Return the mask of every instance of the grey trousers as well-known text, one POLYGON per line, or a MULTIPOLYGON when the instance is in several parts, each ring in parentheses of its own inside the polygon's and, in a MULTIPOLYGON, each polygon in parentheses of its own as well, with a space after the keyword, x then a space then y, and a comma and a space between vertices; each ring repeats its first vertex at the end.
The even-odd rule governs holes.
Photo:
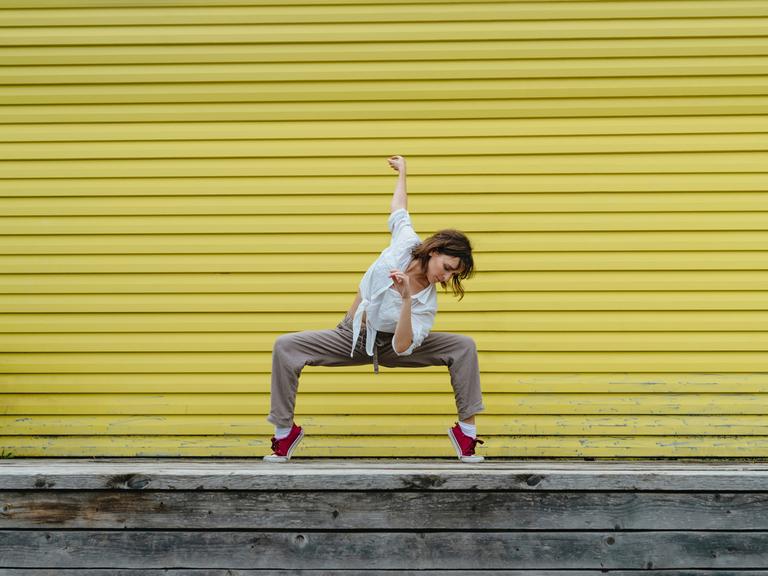
MULTIPOLYGON (((335 329, 296 332, 282 335, 275 340, 272 357, 271 408, 267 420, 278 427, 288 427, 292 426, 299 378, 304 365, 335 367, 371 364, 374 358, 367 355, 365 349, 366 331, 363 325, 353 356, 350 356, 352 340, 352 318, 345 316, 335 329)), ((393 333, 378 332, 376 339, 378 363, 387 367, 423 367, 439 365, 448 365, 459 418, 464 420, 485 409, 481 393, 478 356, 475 342, 471 337, 449 333, 431 332, 410 355, 398 356, 394 351, 391 344, 393 333)))

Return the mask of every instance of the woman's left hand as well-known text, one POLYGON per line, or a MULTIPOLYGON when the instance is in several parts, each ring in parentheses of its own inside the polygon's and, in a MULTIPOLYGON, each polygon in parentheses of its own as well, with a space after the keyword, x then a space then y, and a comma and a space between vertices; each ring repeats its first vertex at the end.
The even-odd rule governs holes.
POLYGON ((393 279, 395 288, 402 298, 411 297, 411 289, 408 276, 396 268, 390 270, 389 277, 393 279))

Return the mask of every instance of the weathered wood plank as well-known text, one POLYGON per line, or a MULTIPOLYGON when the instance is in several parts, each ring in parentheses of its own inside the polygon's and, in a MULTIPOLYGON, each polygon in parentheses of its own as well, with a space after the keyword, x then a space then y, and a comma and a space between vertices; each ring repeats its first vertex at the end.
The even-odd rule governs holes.
POLYGON ((234 462, 214 459, 189 463, 185 459, 115 460, 104 461, 59 459, 34 459, 0 463, 0 489, 213 490, 326 490, 330 489, 371 490, 604 490, 737 491, 760 491, 768 488, 768 464, 669 463, 662 461, 637 463, 613 462, 532 463, 528 462, 486 462, 479 464, 464 464, 457 461, 442 462, 426 461, 407 462, 389 461, 370 462, 350 460, 293 461, 277 465, 265 463, 259 459, 234 462))
POLYGON ((622 569, 749 568, 768 566, 768 532, 495 532, 408 532, 216 531, 185 532, 175 531, 2 531, 0 536, 4 565, 16 567, 99 568, 160 568, 179 565, 196 568, 227 568, 420 569, 622 569))
MULTIPOLYGON (((339 576, 339 570, 268 569, 264 570, 254 569, 143 569, 79 569, 13 568, 4 570, 0 569, 0 576, 267 576, 339 576)), ((445 576, 450 573, 459 576, 563 576, 563 570, 463 570, 459 571, 439 570, 397 570, 397 576, 445 576)), ((642 570, 642 576, 768 576, 768 570, 755 570, 721 569, 709 570, 687 569, 672 572, 656 570, 642 570)), ((634 576, 638 576, 638 571, 610 570, 568 570, 566 576, 634 576)), ((393 576, 393 570, 344 570, 344 576, 393 576)))
MULTIPOLYGON (((79 569, 13 568, 4 570, 0 569, 0 576, 267 576, 339 576, 339 570, 268 569, 264 570, 254 569, 150 569, 79 569)), ((397 570, 397 576, 445 576, 450 573, 459 576, 563 576, 563 570, 463 570, 459 571, 437 570, 397 570)), ((755 570, 721 569, 709 570, 687 569, 672 572, 656 570, 642 570, 642 576, 768 576, 768 570, 755 570)), ((567 576, 632 576, 638 576, 638 571, 610 570, 567 570, 567 576)), ((377 570, 344 570, 344 576, 393 576, 392 570, 377 570)))
POLYGON ((513 529, 566 530, 768 530, 768 509, 765 505, 767 493, 558 492, 381 491, 304 491, 286 492, 264 491, 187 492, 165 491, 0 491, 0 529, 42 529, 65 528, 102 529, 319 529, 402 530, 406 529, 463 530, 513 529))

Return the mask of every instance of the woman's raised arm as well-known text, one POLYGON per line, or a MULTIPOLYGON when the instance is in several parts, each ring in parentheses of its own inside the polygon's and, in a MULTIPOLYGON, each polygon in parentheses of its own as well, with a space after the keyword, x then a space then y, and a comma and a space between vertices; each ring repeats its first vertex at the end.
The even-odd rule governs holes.
POLYGON ((391 205, 391 213, 400 208, 405 208, 407 211, 407 199, 406 176, 406 162, 403 156, 392 156, 388 158, 389 165, 400 174, 398 176, 398 182, 393 197, 391 205))

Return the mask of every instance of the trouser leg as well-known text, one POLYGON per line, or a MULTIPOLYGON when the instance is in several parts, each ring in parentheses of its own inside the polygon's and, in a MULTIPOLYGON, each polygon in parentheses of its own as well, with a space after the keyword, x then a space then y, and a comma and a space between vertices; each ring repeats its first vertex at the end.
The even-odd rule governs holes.
POLYGON ((482 399, 478 355, 475 341, 470 337, 452 333, 431 332, 411 354, 406 356, 397 356, 390 343, 379 348, 379 362, 382 366, 393 367, 423 367, 437 365, 444 365, 448 366, 456 403, 459 419, 464 420, 485 409, 482 399))
POLYGON ((299 378, 304 365, 329 366, 348 366, 372 363, 372 358, 365 354, 365 329, 361 332, 353 357, 350 356, 352 339, 351 323, 342 320, 335 329, 315 331, 305 331, 281 335, 275 340, 272 356, 271 393, 271 408, 267 420, 278 427, 290 427, 293 421, 299 378))

